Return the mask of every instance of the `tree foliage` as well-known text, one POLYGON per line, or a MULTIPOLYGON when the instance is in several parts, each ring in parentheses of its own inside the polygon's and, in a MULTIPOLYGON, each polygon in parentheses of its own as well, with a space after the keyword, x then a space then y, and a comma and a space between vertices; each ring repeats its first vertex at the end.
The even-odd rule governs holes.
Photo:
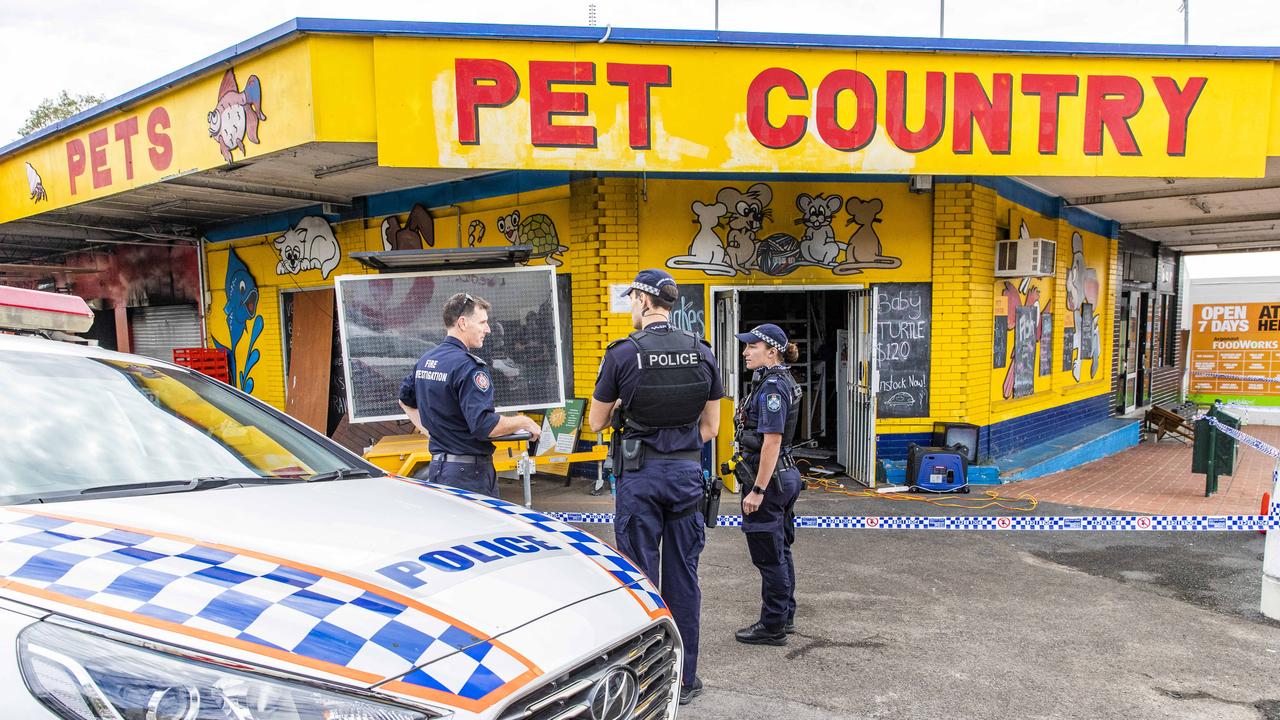
POLYGON ((104 97, 90 94, 74 95, 63 89, 58 96, 44 100, 31 110, 25 123, 17 130, 20 135, 25 136, 49 125, 72 116, 103 101, 104 97))

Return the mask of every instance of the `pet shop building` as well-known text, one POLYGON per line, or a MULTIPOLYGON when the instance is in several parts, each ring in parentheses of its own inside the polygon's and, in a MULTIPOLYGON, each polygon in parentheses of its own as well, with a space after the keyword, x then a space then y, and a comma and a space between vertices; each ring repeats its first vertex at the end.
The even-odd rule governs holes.
MULTIPOLYGON (((138 242, 150 248, 149 272, 195 277, 187 311, 206 347, 226 349, 231 383, 360 449, 401 426, 351 420, 336 278, 392 272, 397 258, 417 258, 415 270, 441 271, 515 264, 554 269, 555 363, 564 398, 589 398, 604 346, 630 330, 628 307, 616 295, 641 267, 665 267, 682 285, 673 320, 714 344, 732 402, 747 380, 732 333, 760 322, 779 323, 802 349, 795 373, 805 391, 799 434, 807 457, 872 484, 876 459, 898 459, 946 422, 977 435, 976 454, 1008 479, 1088 460, 1137 441, 1136 422, 1119 417, 1149 404, 1180 400, 1185 361, 1177 288, 1182 253, 1266 249, 1280 245, 1280 49, 1132 46, 297 19, 0 150, 0 245, 13 278, 74 289, 86 265, 109 281, 116 266, 82 257, 117 257, 138 242)), ((376 317, 387 378, 403 374, 424 347, 398 319, 432 303, 431 295, 391 284, 364 313, 376 317)), ((499 385, 531 366, 530 347, 509 324, 495 334, 499 385)), ((718 456, 726 453, 733 410, 726 408, 718 456)), ((117 346, 130 350, 131 333, 116 331, 117 346)))

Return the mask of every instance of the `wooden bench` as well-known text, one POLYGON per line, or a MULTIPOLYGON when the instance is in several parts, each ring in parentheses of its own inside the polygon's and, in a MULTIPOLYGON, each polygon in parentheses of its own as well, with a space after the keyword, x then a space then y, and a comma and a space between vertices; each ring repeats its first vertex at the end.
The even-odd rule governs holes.
POLYGON ((1194 440, 1194 426, 1183 414, 1158 406, 1154 406, 1145 413, 1144 421, 1148 431, 1155 433, 1156 442, 1162 440, 1166 434, 1171 436, 1184 444, 1189 440, 1194 440))

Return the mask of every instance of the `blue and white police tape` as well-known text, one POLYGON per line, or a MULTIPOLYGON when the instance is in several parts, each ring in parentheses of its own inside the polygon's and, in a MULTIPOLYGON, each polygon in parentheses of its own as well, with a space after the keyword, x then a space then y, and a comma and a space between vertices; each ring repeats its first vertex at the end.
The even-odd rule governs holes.
MULTIPOLYGON (((958 516, 944 517, 900 516, 796 516, 795 527, 806 529, 994 531, 1096 531, 1241 532, 1280 529, 1280 512, 1270 515, 1181 515, 1091 516, 958 516)), ((543 513, 563 522, 582 524, 614 524, 613 513, 548 512, 543 513)), ((718 527, 741 527, 742 515, 719 515, 718 527)))
POLYGON ((1223 424, 1210 415, 1200 415, 1192 420, 1205 419, 1217 429, 1241 443, 1273 458, 1280 459, 1280 450, 1259 439, 1223 424))
POLYGON ((1239 375, 1223 373, 1214 373, 1194 372, 1193 375, 1198 378, 1226 379, 1259 382, 1265 382, 1280 383, 1280 377, 1274 377, 1255 375, 1239 375))

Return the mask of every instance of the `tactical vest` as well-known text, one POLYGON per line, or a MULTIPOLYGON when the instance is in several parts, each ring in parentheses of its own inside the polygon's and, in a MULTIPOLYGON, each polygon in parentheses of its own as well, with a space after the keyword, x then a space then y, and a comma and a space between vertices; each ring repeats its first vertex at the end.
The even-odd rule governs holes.
POLYGON ((690 333, 668 326, 664 329, 642 329, 626 338, 636 346, 640 374, 638 383, 630 397, 623 399, 623 418, 627 426, 637 431, 690 427, 697 423, 711 393, 711 380, 702 365, 701 341, 690 333))
POLYGON ((760 392, 767 386, 776 388, 787 404, 787 412, 781 442, 780 453, 785 454, 789 452, 793 442, 799 416, 800 400, 799 389, 787 366, 781 365, 763 369, 739 415, 738 430, 738 442, 742 449, 751 454, 759 454, 763 445, 763 435, 757 431, 759 420, 758 413, 752 414, 749 409, 756 406, 760 392), (778 383, 765 383, 770 376, 778 377, 778 383))

